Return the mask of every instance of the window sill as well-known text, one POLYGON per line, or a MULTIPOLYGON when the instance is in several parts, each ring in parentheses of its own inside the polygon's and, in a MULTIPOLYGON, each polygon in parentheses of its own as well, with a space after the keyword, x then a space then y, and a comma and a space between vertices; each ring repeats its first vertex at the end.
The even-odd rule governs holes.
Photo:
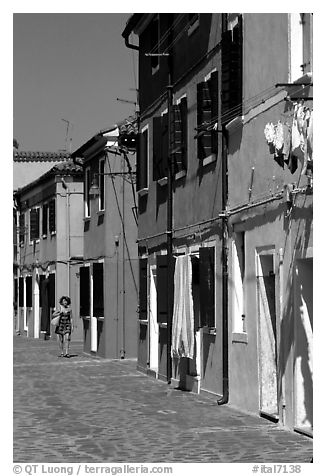
POLYGON ((91 217, 89 215, 88 217, 84 217, 83 220, 85 222, 86 222, 90 221, 91 217))
POLYGON ((99 215, 104 215, 105 214, 105 210, 103 209, 104 210, 99 210, 96 212, 98 216, 99 215))
POLYGON ((216 161, 216 157, 217 158, 215 154, 211 154, 210 156, 204 158, 202 164, 204 166, 205 166, 212 163, 216 161))
POLYGON ((80 316, 81 319, 90 320, 90 316, 89 315, 87 316, 80 316))
POLYGON ((42 237, 42 239, 47 239, 47 234, 43 234, 42 237))
POLYGON ((159 324, 158 322, 159 327, 162 328, 167 328, 167 323, 160 322, 159 324))
POLYGON ((178 172, 175 175, 174 179, 176 180, 180 180, 180 179, 185 177, 187 175, 187 171, 186 170, 182 170, 178 172))
POLYGON ((167 177, 164 177, 162 178, 157 181, 160 186, 164 186, 166 185, 168 181, 167 177))
POLYGON ((145 324, 148 325, 148 320, 146 319, 139 319, 139 321, 138 319, 139 323, 145 325, 145 324))
POLYGON ((139 189, 138 193, 140 196, 144 196, 144 195, 148 194, 148 188, 144 188, 140 190, 139 189))
POLYGON ((50 232, 51 237, 56 235, 56 231, 51 231, 53 232, 50 232))
POLYGON ((232 335, 232 342, 239 343, 248 343, 248 334, 244 332, 236 333, 238 332, 233 332, 232 335))

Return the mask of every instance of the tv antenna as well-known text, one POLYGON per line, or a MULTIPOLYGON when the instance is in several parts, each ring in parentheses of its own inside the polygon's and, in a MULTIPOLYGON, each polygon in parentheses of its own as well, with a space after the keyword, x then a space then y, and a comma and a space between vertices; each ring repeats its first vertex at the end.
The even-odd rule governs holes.
POLYGON ((69 142, 69 152, 71 155, 72 141, 72 137, 73 125, 70 121, 63 118, 61 120, 67 124, 65 142, 65 149, 66 153, 68 150, 67 146, 69 133, 69 129, 71 129, 71 132, 69 142))

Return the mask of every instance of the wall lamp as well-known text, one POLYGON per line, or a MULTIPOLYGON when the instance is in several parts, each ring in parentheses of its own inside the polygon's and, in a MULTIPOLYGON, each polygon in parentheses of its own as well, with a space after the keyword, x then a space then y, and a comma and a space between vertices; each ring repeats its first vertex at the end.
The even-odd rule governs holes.
POLYGON ((99 176, 128 176, 132 175, 132 176, 136 175, 136 172, 126 172, 106 173, 100 173, 94 172, 92 176, 91 187, 90 185, 89 194, 90 198, 95 198, 99 196, 100 195, 99 180, 99 176))

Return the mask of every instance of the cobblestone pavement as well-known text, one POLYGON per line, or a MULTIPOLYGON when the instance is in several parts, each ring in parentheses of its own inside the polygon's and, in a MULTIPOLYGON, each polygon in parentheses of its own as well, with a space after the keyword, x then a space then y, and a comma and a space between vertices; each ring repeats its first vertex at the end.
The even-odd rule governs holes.
POLYGON ((256 416, 241 413, 228 405, 218 406, 213 398, 173 389, 164 382, 150 378, 138 371, 134 360, 111 360, 95 358, 82 353, 82 343, 72 343, 70 359, 59 358, 56 341, 35 340, 19 336, 14 336, 14 462, 65 463, 87 462, 91 463, 132 462, 150 463, 167 462, 176 463, 205 462, 214 463, 249 462, 300 463, 309 462, 312 456, 312 440, 256 416))

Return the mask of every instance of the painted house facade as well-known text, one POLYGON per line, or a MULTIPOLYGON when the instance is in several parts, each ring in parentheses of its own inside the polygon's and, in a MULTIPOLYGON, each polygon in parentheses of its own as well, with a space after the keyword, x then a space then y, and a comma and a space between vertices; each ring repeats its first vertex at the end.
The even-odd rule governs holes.
POLYGON ((137 163, 139 284, 138 369, 185 389, 215 394, 220 405, 227 402, 308 434, 312 433, 312 76, 312 14, 133 14, 122 33, 127 47, 139 51, 139 97, 140 115, 137 163), (130 43, 131 32, 138 36, 138 44, 130 43))
MULTIPOLYGON (((16 229, 16 273, 14 277, 14 297, 17 309, 16 332, 30 337, 47 339, 55 335, 50 320, 53 309, 58 306, 58 301, 62 295, 70 295, 73 313, 78 313, 79 305, 79 293, 77 277, 80 262, 83 258, 83 180, 81 167, 75 164, 70 160, 66 160, 56 165, 32 182, 16 190, 14 194, 16 229)), ((74 331, 73 339, 82 340, 82 327, 77 323, 77 327, 74 331)))
POLYGON ((138 286, 137 227, 137 215, 134 186, 135 170, 135 138, 131 151, 117 142, 123 128, 115 126, 95 135, 71 154, 75 161, 82 164, 84 180, 84 199, 82 220, 84 243, 84 261, 79 267, 79 277, 80 313, 83 323, 84 352, 107 358, 136 358, 137 352, 136 326, 137 322, 138 286))

